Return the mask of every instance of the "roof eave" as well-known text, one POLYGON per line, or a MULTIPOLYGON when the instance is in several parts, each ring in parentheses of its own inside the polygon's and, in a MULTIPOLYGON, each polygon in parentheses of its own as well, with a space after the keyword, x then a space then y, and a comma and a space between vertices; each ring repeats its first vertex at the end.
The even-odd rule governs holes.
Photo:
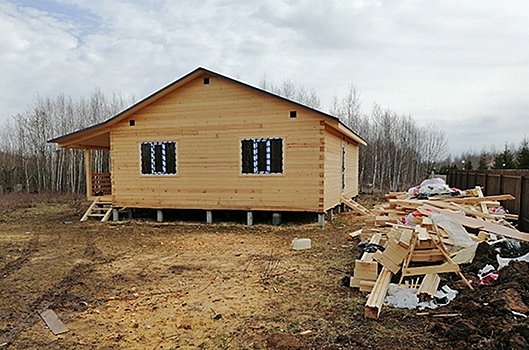
POLYGON ((146 103, 151 103, 160 98, 164 96, 180 86, 200 75, 206 73, 229 81, 280 100, 324 117, 337 122, 341 126, 340 131, 346 134, 351 134, 351 138, 361 144, 368 145, 365 141, 353 131, 344 124, 336 117, 316 109, 288 99, 273 93, 254 86, 229 77, 202 67, 199 67, 180 78, 170 83, 134 104, 112 117, 102 122, 80 130, 49 140, 50 143, 57 143, 63 145, 76 142, 83 139, 82 134, 90 131, 94 132, 98 129, 110 127, 142 108, 144 108, 146 103))

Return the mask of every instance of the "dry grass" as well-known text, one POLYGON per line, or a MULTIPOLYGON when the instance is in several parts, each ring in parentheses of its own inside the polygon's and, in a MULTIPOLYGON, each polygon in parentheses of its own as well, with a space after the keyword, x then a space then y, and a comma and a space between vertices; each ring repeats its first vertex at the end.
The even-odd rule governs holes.
POLYGON ((0 213, 5 214, 21 209, 30 208, 41 205, 46 205, 61 204, 68 205, 74 208, 79 209, 84 203, 85 199, 84 195, 80 195, 76 193, 58 193, 52 192, 30 193, 23 191, 19 192, 9 192, 0 195, 0 213))
MULTIPOLYGON (((6 341, 9 349, 163 349, 341 349, 372 348, 389 349, 434 347, 434 340, 424 336, 425 323, 408 311, 388 310, 378 323, 363 317, 364 294, 340 285, 341 279, 353 270, 354 260, 360 253, 357 247, 346 240, 346 235, 362 226, 364 220, 349 213, 343 214, 323 229, 317 227, 315 223, 283 226, 257 225, 251 227, 233 223, 218 223, 211 225, 193 222, 158 223, 151 221, 128 220, 120 223, 79 222, 80 211, 65 204, 46 204, 44 199, 24 202, 34 206, 0 216, 0 272, 5 275, 0 286, 0 344, 6 341), (34 310, 44 307, 53 308, 71 331, 56 338, 44 327, 34 310), (295 237, 311 238, 312 249, 293 252, 290 243, 295 237), (313 332, 309 337, 300 334, 308 329, 313 332)), ((64 203, 77 203, 73 198, 64 203)))

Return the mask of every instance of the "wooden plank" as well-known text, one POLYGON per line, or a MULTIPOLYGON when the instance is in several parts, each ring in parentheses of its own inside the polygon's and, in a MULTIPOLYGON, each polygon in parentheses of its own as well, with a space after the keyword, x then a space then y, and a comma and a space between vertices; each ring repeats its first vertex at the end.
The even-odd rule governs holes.
POLYGON ((92 195, 92 176, 91 178, 92 170, 91 149, 85 149, 84 156, 85 154, 85 170, 86 190, 86 195, 89 199, 92 195))
POLYGON ((341 196, 340 200, 342 200, 340 201, 349 207, 349 208, 358 213, 362 215, 369 215, 370 213, 370 211, 356 202, 351 199, 341 196))
POLYGON ((111 206, 106 212, 104 216, 102 217, 101 222, 105 222, 109 219, 111 214, 112 214, 113 209, 111 206))
POLYGON ((435 294, 437 290, 438 286, 440 282, 440 276, 436 273, 432 274, 426 274, 421 284, 417 293, 418 298, 422 301, 431 300, 435 294))
POLYGON ((348 240, 352 240, 359 237, 361 235, 362 231, 362 229, 360 229, 358 230, 348 234, 347 238, 348 240))
POLYGON ((378 319, 384 300, 388 290, 391 279, 393 275, 388 269, 385 268, 384 267, 376 281, 365 305, 364 312, 364 316, 367 318, 378 319))
POLYGON ((509 194, 503 194, 505 195, 500 195, 488 196, 480 197, 458 198, 451 198, 443 199, 443 201, 445 201, 455 203, 459 203, 470 204, 477 203, 485 201, 511 200, 515 200, 515 197, 509 194))
MULTIPOLYGON (((360 287, 362 281, 376 281, 378 273, 378 263, 373 261, 373 253, 364 252, 360 260, 355 260, 355 268, 353 273, 353 277, 350 281, 350 287, 360 287)), ((374 244, 379 244, 381 237, 381 233, 375 233, 371 238, 369 243, 374 244)))
POLYGON ((419 241, 427 241, 431 240, 431 238, 426 229, 426 228, 419 226, 415 226, 414 228, 417 235, 419 241))
POLYGON ((455 264, 441 264, 443 265, 427 266, 421 267, 403 268, 401 273, 405 276, 413 276, 430 274, 439 273, 456 272, 460 271, 459 265, 455 264))
MULTIPOLYGON (((442 241, 442 239, 439 233, 439 229, 435 223, 434 222, 434 227, 437 234, 437 238, 436 236, 433 240, 436 245, 439 251, 442 252, 445 257, 446 261, 450 264, 455 264, 452 260, 448 251, 444 245, 442 241)), ((456 272, 462 279, 471 290, 474 290, 472 286, 459 269, 456 272)))
POLYGON ((359 291, 362 292, 372 292, 373 288, 374 288, 376 281, 361 281, 359 285, 359 291))
POLYGON ((50 329, 54 335, 58 335, 69 331, 68 329, 58 317, 53 310, 49 309, 46 309, 46 310, 38 312, 40 316, 46 324, 50 329))
POLYGON ((444 254, 441 252, 437 250, 419 250, 415 249, 411 255, 411 261, 414 262, 425 262, 444 261, 446 260, 444 254))
POLYGON ((99 197, 96 197, 96 198, 89 207, 83 216, 80 220, 81 221, 86 221, 99 201, 100 200, 99 197))
MULTIPOLYGON (((485 202, 481 202, 480 205, 483 213, 488 214, 489 214, 488 208, 486 203, 485 202)), ((477 186, 476 185, 476 190, 479 198, 483 198, 484 196, 483 192, 482 191, 481 187, 477 186)))
POLYGON ((398 244, 404 248, 407 249, 410 247, 413 236, 413 231, 409 229, 400 229, 401 235, 398 244))
MULTIPOLYGON (((529 242, 529 233, 521 232, 515 229, 504 226, 490 222, 483 221, 478 219, 469 217, 449 210, 437 209, 437 211, 446 216, 454 219, 460 222, 464 226, 474 226, 496 234, 500 234, 508 237, 518 239, 529 242)), ((424 206, 428 208, 428 204, 424 206)))
MULTIPOLYGON (((390 271, 395 274, 396 273, 400 270, 400 265, 402 261, 404 258, 399 262, 398 263, 391 259, 386 255, 383 253, 379 251, 375 252, 372 258, 381 264, 390 271)), ((393 257, 396 261, 395 257, 393 257)))

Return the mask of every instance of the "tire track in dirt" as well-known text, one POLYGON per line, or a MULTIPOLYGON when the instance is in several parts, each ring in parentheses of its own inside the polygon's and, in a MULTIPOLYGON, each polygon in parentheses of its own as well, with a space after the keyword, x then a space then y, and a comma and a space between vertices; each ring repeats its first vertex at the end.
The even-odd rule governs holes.
MULTIPOLYGON (((62 280, 50 288, 29 305, 25 308, 30 311, 5 310, 1 312, 0 317, 2 319, 16 320, 10 328, 0 330, 0 344, 5 344, 8 346, 17 339, 19 334, 41 321, 36 311, 46 309, 56 309, 60 308, 73 310, 77 312, 85 311, 88 307, 83 304, 84 300, 74 295, 69 293, 76 285, 83 285, 85 281, 89 279, 91 274, 95 271, 94 265, 98 265, 103 262, 108 263, 115 259, 103 257, 100 250, 95 247, 92 242, 87 242, 83 255, 93 263, 80 263, 75 265, 62 280)), ((34 242, 27 245, 29 246, 24 255, 10 263, 3 268, 3 273, 12 273, 21 268, 25 263, 29 262, 31 255, 39 250, 30 248, 38 246, 34 242)))
POLYGON ((28 262, 30 258, 34 253, 38 252, 37 245, 38 247, 38 239, 34 238, 29 240, 27 248, 22 251, 22 255, 16 259, 7 263, 0 271, 0 277, 5 278, 9 275, 18 270, 27 262, 28 262))

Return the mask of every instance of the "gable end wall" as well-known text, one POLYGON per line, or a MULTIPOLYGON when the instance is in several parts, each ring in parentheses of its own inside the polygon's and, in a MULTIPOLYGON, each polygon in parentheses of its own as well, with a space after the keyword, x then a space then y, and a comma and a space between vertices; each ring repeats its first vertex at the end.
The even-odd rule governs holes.
POLYGON ((339 204, 341 195, 343 194, 350 198, 358 195, 358 149, 359 145, 355 142, 337 132, 332 127, 327 127, 325 134, 325 198, 324 203, 325 211, 339 204), (345 191, 342 193, 342 144, 345 144, 345 191))
POLYGON ((324 187, 323 176, 324 160, 322 144, 325 126, 321 123, 322 117, 308 111, 294 107, 289 103, 264 95, 223 79, 208 75, 203 75, 142 109, 111 128, 111 151, 114 206, 121 207, 193 209, 273 210, 322 212, 324 187), (278 138, 283 138, 284 174, 250 175, 241 175, 241 140, 251 138, 278 138), (141 175, 140 170, 140 144, 147 141, 177 141, 177 175, 141 175), (297 110, 297 118, 290 118, 290 110, 297 110), (210 77, 210 83, 204 86, 203 77, 210 77), (128 124, 131 119, 135 120, 135 126, 128 124))

